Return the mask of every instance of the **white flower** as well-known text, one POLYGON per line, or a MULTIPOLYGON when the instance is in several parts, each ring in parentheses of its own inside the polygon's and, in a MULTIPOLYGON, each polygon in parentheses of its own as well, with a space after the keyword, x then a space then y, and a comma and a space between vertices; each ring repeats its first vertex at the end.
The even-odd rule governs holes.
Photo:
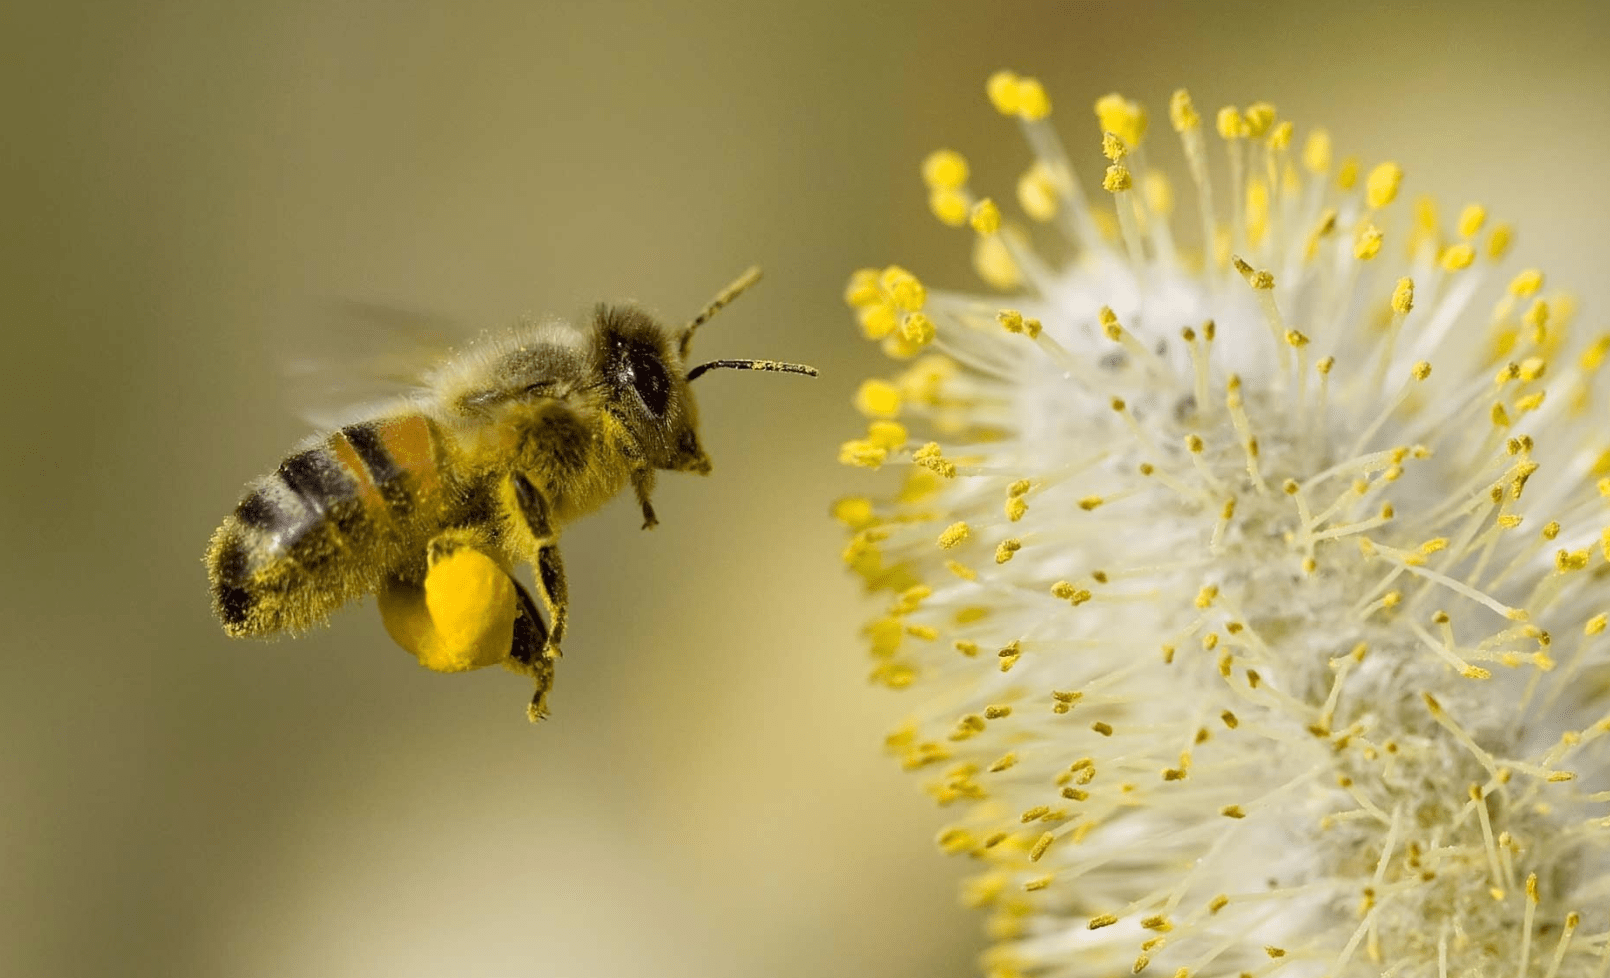
POLYGON ((867 381, 856 402, 873 419, 866 437, 845 444, 844 461, 905 474, 886 496, 840 499, 834 513, 855 532, 845 559, 893 604, 869 629, 877 680, 902 691, 911 715, 888 742, 946 810, 938 846, 978 864, 965 898, 992 911, 989 975, 1603 975, 1610 962, 1610 644, 1609 417, 1601 369, 1610 339, 1578 340, 1566 300, 1542 297, 1540 272, 1496 276, 1511 236, 1472 204, 1446 229, 1429 201, 1398 203, 1400 168, 1332 162, 1328 136, 1315 130, 1297 153, 1293 128, 1264 103, 1218 113, 1230 184, 1210 186, 1207 139, 1185 91, 1169 106, 1195 192, 1172 230, 1173 189, 1147 158, 1145 110, 1113 94, 1095 104, 1109 164, 1099 205, 1087 202, 1047 118, 1051 104, 1036 81, 1001 72, 987 86, 997 109, 1020 120, 1036 159, 1017 187, 1021 207, 1042 229, 1021 231, 968 190, 966 160, 942 150, 923 166, 936 217, 975 229, 979 271, 1012 298, 931 292, 902 268, 857 272, 847 295, 868 335, 911 364, 892 381, 867 381), (1043 259, 1028 242, 1051 231, 1071 261, 1043 259), (1207 250, 1176 245, 1176 230, 1207 250))

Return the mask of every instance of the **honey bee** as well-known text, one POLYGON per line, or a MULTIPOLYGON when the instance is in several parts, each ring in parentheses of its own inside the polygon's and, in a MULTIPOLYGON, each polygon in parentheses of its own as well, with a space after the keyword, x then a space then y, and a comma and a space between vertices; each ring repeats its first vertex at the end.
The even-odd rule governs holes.
POLYGON ((500 662, 536 681, 528 716, 541 719, 568 623, 566 578, 558 545, 560 528, 597 508, 631 484, 647 530, 658 523, 651 499, 658 471, 710 473, 712 463, 700 442, 691 382, 713 368, 773 371, 816 376, 809 366, 769 360, 726 359, 685 366, 696 330, 761 277, 753 267, 722 291, 693 319, 674 332, 637 307, 599 304, 585 329, 558 320, 528 325, 483 339, 424 376, 422 390, 371 416, 313 438, 254 483, 212 537, 205 556, 215 613, 230 637, 265 637, 305 631, 351 600, 376 593, 388 632, 433 669, 456 670, 500 662), (530 564, 545 617, 512 571, 516 564, 530 564), (470 624, 449 622, 451 600, 471 606, 470 624))

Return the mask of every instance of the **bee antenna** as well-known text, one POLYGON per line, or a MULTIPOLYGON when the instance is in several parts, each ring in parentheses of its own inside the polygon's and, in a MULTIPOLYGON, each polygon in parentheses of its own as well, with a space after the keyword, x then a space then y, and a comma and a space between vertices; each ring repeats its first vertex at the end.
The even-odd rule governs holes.
POLYGON ((684 327, 679 336, 679 355, 686 359, 695 330, 714 316, 719 311, 760 280, 762 273, 758 266, 752 266, 727 286, 698 314, 684 327))
POLYGON ((726 359, 711 361, 694 367, 687 373, 686 380, 690 382, 709 370, 721 368, 790 373, 814 377, 819 375, 816 368, 800 364, 768 360, 746 359, 726 359))

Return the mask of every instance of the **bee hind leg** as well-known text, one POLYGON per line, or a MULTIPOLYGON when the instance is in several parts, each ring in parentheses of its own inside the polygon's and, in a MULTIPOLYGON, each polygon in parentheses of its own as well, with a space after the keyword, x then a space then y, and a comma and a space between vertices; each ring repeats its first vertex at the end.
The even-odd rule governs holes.
POLYGON ((554 661, 546 653, 549 643, 548 631, 531 596, 519 582, 514 581, 518 606, 508 660, 511 669, 531 676, 535 684, 535 690, 527 711, 528 719, 534 723, 548 716, 547 698, 553 684, 554 674, 554 661))
POLYGON ((560 645, 566 632, 568 620, 568 587, 562 559, 558 547, 557 536, 550 519, 548 502, 541 491, 523 474, 517 473, 510 478, 514 505, 511 512, 529 538, 523 548, 535 569, 539 594, 550 621, 542 648, 543 657, 550 659, 557 658, 561 655, 560 645))

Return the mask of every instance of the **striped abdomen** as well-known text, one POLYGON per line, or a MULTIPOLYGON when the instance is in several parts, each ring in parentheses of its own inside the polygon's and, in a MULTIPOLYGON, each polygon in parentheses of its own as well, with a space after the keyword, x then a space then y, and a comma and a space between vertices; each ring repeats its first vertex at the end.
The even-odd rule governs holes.
POLYGON ((374 590, 410 556, 420 553, 443 508, 440 438, 433 424, 421 415, 407 415, 349 425, 285 459, 274 473, 257 481, 213 537, 206 556, 217 615, 231 636, 266 635, 284 630, 300 630, 321 622, 340 605, 374 590))

